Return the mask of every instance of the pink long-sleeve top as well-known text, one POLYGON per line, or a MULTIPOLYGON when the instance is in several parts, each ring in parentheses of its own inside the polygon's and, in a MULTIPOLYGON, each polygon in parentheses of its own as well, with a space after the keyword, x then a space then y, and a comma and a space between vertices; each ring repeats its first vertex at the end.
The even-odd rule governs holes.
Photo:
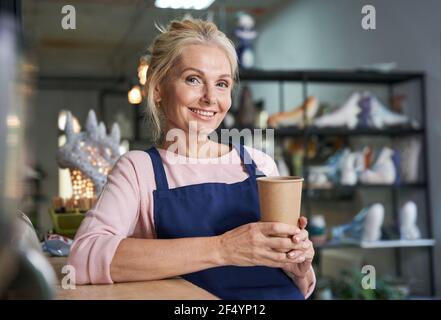
MULTIPOLYGON (((149 155, 143 151, 131 151, 121 156, 109 174, 107 182, 94 207, 88 211, 75 237, 68 260, 69 264, 76 268, 76 284, 104 284, 113 283, 110 272, 110 265, 119 244, 122 240, 129 237, 151 239, 156 238, 153 210, 154 209, 153 192, 156 188, 153 166, 149 155)), ((231 184, 245 180, 249 176, 242 164, 238 153, 234 148, 228 153, 218 158, 202 159, 188 158, 163 149, 157 149, 162 159, 168 183, 170 189, 189 185, 214 182, 231 184)), ((246 147, 258 169, 268 176, 275 176, 279 175, 276 164, 272 158, 259 150, 246 147)), ((315 278, 314 284, 308 292, 307 297, 311 294, 315 286, 315 278)))

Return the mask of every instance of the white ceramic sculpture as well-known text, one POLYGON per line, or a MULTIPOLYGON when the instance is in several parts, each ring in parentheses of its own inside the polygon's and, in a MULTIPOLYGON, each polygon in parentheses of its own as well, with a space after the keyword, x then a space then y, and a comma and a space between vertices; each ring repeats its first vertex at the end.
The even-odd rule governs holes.
POLYGON ((257 36, 257 33, 255 29, 255 23, 254 18, 250 15, 244 12, 240 12, 238 16, 238 25, 235 30, 235 34, 239 42, 237 46, 237 51, 240 65, 244 68, 250 68, 254 66, 254 53, 253 49, 252 42, 257 36))
POLYGON ((422 145, 420 137, 408 137, 405 139, 403 139, 397 143, 397 147, 400 152, 401 156, 400 169, 400 175, 403 181, 409 183, 414 183, 418 181, 419 159, 420 161, 422 145))
POLYGON ((381 151, 379 155, 377 160, 372 167, 363 171, 360 176, 360 181, 365 184, 391 184, 395 182, 397 172, 392 158, 394 151, 388 147, 384 147, 381 151))
POLYGON ((363 227, 362 240, 371 242, 373 241, 377 241, 381 239, 381 230, 384 220, 384 216, 385 210, 383 205, 379 203, 375 203, 369 208, 364 220, 363 227))
POLYGON ((357 179, 356 164, 357 157, 356 153, 348 152, 344 157, 342 161, 341 169, 341 173, 340 184, 353 186, 357 183, 357 179))
POLYGON ((410 124, 410 120, 408 116, 395 112, 386 107, 381 103, 377 97, 366 91, 363 95, 365 97, 370 97, 370 112, 369 117, 372 124, 374 128, 381 129, 388 126, 394 126, 401 125, 410 124))
POLYGON ((347 127, 351 129, 355 128, 358 122, 358 115, 361 110, 358 104, 360 97, 360 92, 353 92, 350 96, 342 106, 336 110, 328 114, 326 114, 314 120, 313 124, 318 127, 347 127))
POLYGON ((385 211, 384 206, 380 203, 376 203, 362 209, 353 219, 350 223, 337 226, 332 228, 331 232, 333 240, 345 242, 346 241, 377 241, 381 239, 381 231, 384 220, 384 215, 385 211))
POLYGON ((416 203, 412 201, 407 201, 402 207, 400 211, 400 231, 401 239, 410 240, 415 240, 421 238, 421 234, 416 222, 417 220, 417 207, 416 203))
POLYGON ((120 142, 120 130, 118 124, 114 123, 110 135, 106 135, 106 127, 102 122, 98 125, 95 112, 90 110, 88 116, 86 126, 86 131, 77 133, 73 129, 72 115, 68 111, 65 128, 66 143, 58 149, 57 158, 58 165, 62 168, 77 169, 94 183, 95 189, 97 196, 101 191, 107 180, 107 175, 120 156, 119 146, 120 142))

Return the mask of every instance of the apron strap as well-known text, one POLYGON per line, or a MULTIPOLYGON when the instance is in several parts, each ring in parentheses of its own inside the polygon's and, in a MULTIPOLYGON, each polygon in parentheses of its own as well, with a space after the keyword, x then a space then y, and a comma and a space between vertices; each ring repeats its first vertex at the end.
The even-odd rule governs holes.
POLYGON ((151 159, 153 167, 155 177, 156 187, 157 190, 168 190, 169 188, 162 160, 160 155, 158 151, 155 147, 151 147, 151 148, 145 151, 146 152, 148 153, 151 159))
POLYGON ((252 158, 245 148, 244 145, 240 144, 233 143, 234 148, 239 152, 240 157, 248 172, 248 173, 251 177, 255 177, 257 173, 257 175, 262 175, 258 169, 257 170, 257 166, 252 158))

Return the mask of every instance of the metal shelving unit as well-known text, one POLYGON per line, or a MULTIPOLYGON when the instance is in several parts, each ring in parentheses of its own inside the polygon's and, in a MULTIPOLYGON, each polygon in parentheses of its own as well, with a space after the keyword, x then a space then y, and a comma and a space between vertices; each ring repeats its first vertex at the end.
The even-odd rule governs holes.
MULTIPOLYGON (((393 185, 366 185, 358 184, 354 186, 332 186, 332 189, 318 189, 311 186, 308 180, 308 173, 309 161, 307 157, 303 157, 304 193, 303 200, 307 216, 311 215, 312 192, 330 191, 335 192, 354 192, 360 189, 390 189, 392 208, 395 221, 398 217, 398 196, 400 191, 406 189, 415 189, 424 192, 425 208, 428 238, 414 241, 392 240, 380 241, 373 243, 328 243, 317 247, 319 255, 321 249, 357 247, 365 249, 370 248, 395 248, 395 257, 399 262, 401 258, 400 252, 401 248, 412 247, 423 247, 429 251, 430 290, 432 297, 435 293, 434 282, 434 243, 431 226, 432 214, 429 188, 430 184, 428 170, 429 166, 426 125, 426 95, 425 74, 421 72, 393 72, 387 73, 360 71, 332 70, 303 70, 285 71, 263 70, 240 70, 240 82, 251 81, 278 82, 280 104, 279 111, 284 111, 284 82, 301 83, 304 101, 308 96, 308 85, 312 83, 331 84, 354 84, 379 85, 386 86, 390 98, 393 94, 395 86, 411 81, 415 81, 419 84, 421 113, 422 115, 421 128, 389 128, 380 130, 376 129, 358 129, 350 130, 343 128, 316 128, 307 126, 302 128, 291 127, 275 129, 274 134, 276 138, 296 137, 302 138, 305 154, 309 139, 314 136, 343 136, 347 138, 364 136, 371 137, 388 137, 392 139, 405 136, 419 136, 422 140, 423 174, 422 182, 417 183, 393 185)), ((396 263, 397 267, 396 273, 399 277, 401 273, 400 263, 396 263)))

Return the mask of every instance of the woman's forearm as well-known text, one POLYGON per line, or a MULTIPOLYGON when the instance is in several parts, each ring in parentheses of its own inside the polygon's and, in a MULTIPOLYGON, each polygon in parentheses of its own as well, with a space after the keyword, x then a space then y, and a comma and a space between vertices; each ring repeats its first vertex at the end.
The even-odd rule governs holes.
POLYGON ((163 239, 142 239, 128 238, 121 241, 111 263, 110 269, 111 277, 114 282, 122 282, 164 279, 223 265, 224 263, 220 251, 220 242, 218 237, 199 237, 195 238, 163 239))

